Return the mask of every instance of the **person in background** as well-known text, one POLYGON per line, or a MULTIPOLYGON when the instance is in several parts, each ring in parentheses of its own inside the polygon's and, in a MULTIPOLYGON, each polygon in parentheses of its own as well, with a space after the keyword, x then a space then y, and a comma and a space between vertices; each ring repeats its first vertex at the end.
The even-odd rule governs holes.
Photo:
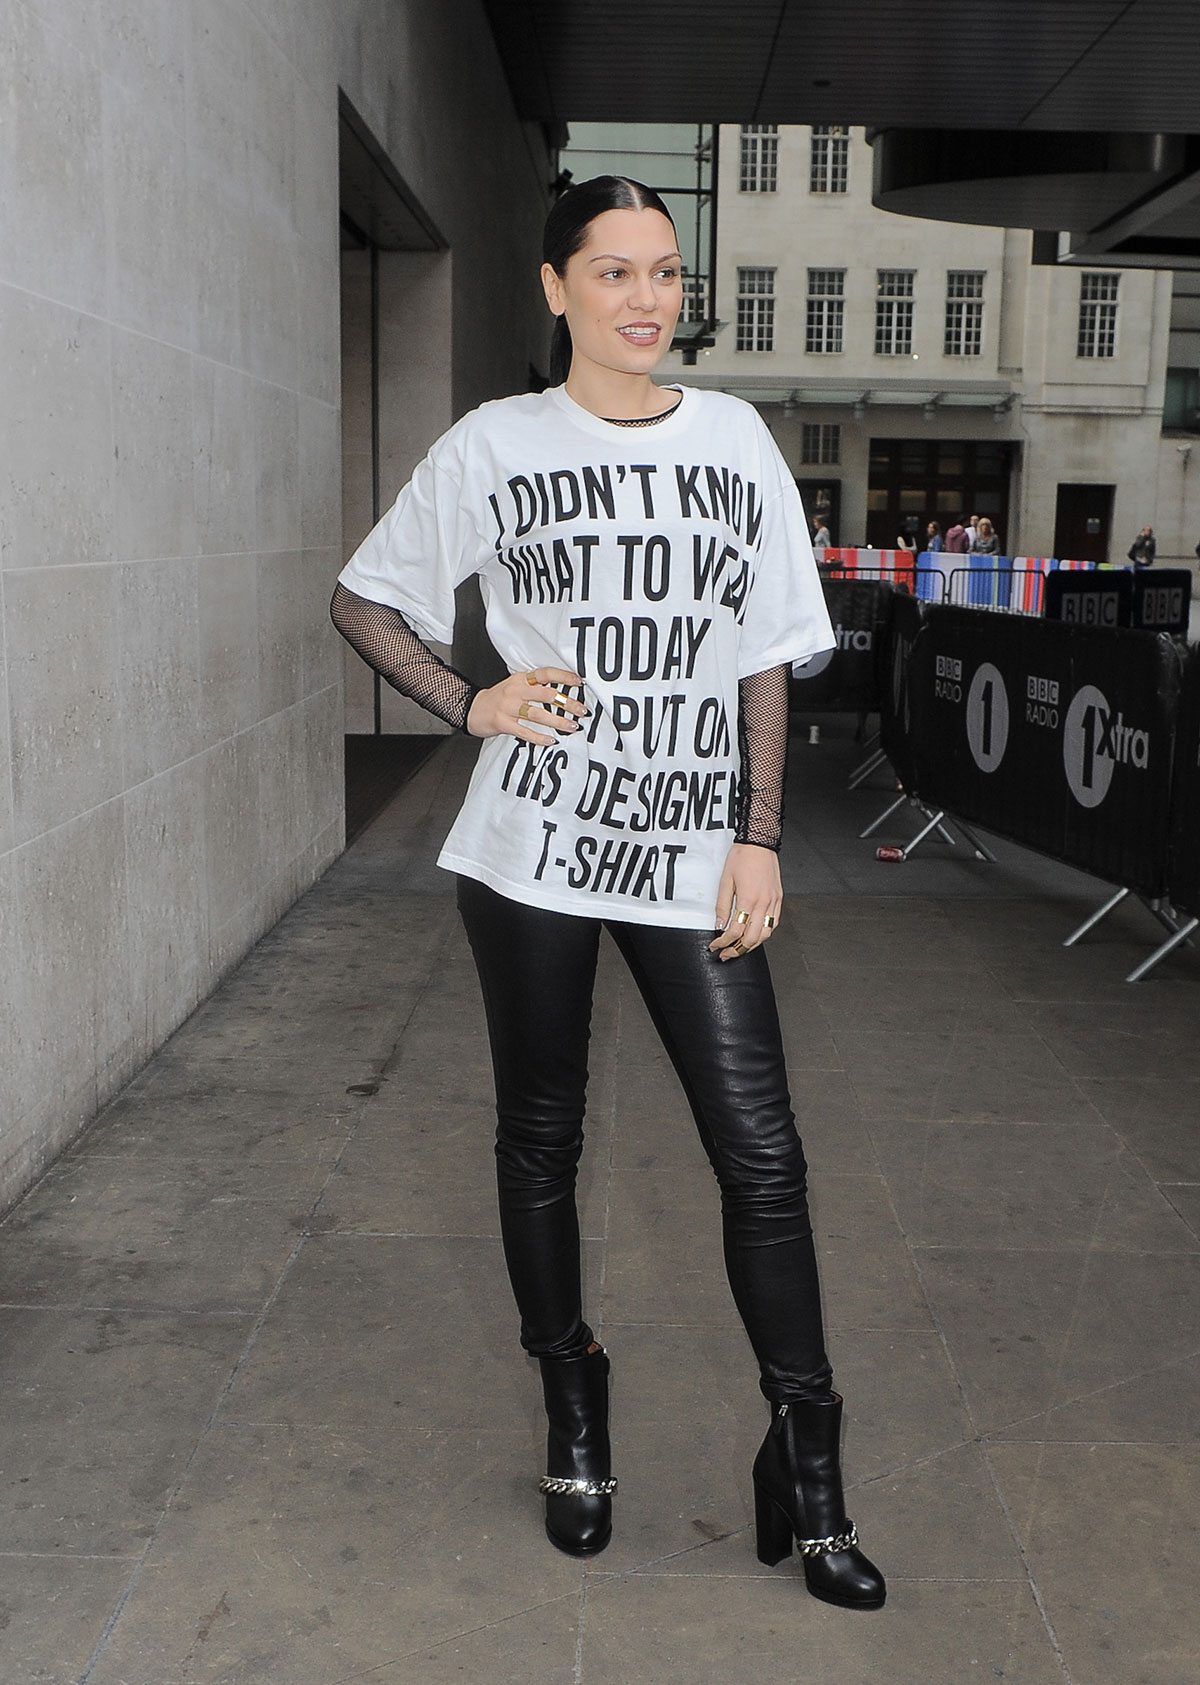
POLYGON ((916 541, 910 534, 903 532, 897 535, 896 548, 915 553, 917 549, 916 541))
POLYGON ((1127 555, 1137 569, 1148 567, 1154 563, 1156 555, 1156 541, 1151 527, 1148 525, 1143 527, 1131 545, 1127 555))
POLYGON ((944 548, 947 552, 957 554, 966 554, 969 549, 969 542, 966 530, 960 520, 948 529, 945 539, 944 548))
POLYGON ((978 527, 980 518, 975 514, 970 514, 965 530, 967 539, 967 552, 974 551, 977 547, 978 527))
POLYGON ((814 531, 812 541, 812 546, 816 560, 819 562, 823 560, 825 550, 832 543, 830 531, 819 514, 814 520, 814 531))
POLYGON ((929 521, 926 531, 926 551, 930 553, 940 553, 944 547, 944 542, 939 523, 935 521, 929 521))
POLYGON ((975 531, 975 538, 972 547, 973 552, 987 554, 997 554, 999 550, 999 540, 991 521, 986 517, 981 517, 978 521, 975 531))

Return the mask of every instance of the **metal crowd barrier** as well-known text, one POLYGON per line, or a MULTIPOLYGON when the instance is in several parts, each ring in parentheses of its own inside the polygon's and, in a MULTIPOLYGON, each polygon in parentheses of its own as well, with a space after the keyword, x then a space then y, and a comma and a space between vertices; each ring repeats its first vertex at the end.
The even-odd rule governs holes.
POLYGON ((831 546, 824 551, 819 564, 823 578, 882 581, 906 591, 925 602, 977 607, 999 612, 1036 616, 1045 611, 1044 581, 1049 573, 1092 572, 1096 564, 1087 560, 1034 557, 989 556, 981 553, 921 552, 831 546))
POLYGON ((1044 591, 1044 575, 1041 569, 1011 566, 958 568, 949 572, 944 600, 951 604, 1021 615, 1039 616, 1043 613, 1044 591))
POLYGON ((905 860, 934 831, 949 840, 948 823, 960 830, 981 858, 992 858, 970 828, 976 825, 1119 886, 1102 907, 1066 940, 1072 946, 1131 894, 1141 899, 1169 936, 1126 980, 1134 983, 1200 926, 1200 655, 1185 662, 1185 651, 1167 634, 990 614, 952 605, 932 606, 897 595, 882 673, 881 740, 904 791, 861 835, 869 836, 906 802, 918 808, 926 823, 903 849, 880 850, 880 859, 905 860))

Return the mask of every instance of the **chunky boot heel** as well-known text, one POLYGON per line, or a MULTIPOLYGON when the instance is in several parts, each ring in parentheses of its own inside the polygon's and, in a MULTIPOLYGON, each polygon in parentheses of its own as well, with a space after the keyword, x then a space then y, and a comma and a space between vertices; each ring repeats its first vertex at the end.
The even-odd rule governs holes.
POLYGON ((858 1547, 857 1531, 845 1514, 839 1456, 842 1401, 836 1393, 828 1399, 776 1404, 770 1427, 754 1464, 758 1558, 771 1567, 791 1553, 793 1537, 802 1558, 806 1585, 811 1595, 842 1608, 866 1610, 881 1609, 887 1597, 884 1577, 858 1547), (789 1535, 785 1549, 781 1537, 785 1524, 789 1535))
POLYGON ((792 1555, 794 1536, 792 1524, 782 1509, 756 1484, 755 1489, 755 1513, 757 1558, 761 1563, 772 1567, 792 1555))
POLYGON ((598 1344, 580 1359, 539 1359, 548 1421, 547 1472, 538 1485, 546 1499, 546 1535, 559 1550, 576 1557, 589 1557, 604 1551, 612 1534, 612 1497, 618 1482, 612 1478, 608 1429, 608 1356, 598 1344))

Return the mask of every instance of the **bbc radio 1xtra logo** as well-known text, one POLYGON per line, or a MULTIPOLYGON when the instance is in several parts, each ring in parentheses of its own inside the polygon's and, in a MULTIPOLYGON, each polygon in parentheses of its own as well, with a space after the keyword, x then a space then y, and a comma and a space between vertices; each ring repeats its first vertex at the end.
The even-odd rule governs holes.
POLYGON ((1063 731, 1063 759, 1068 785, 1076 801, 1085 808, 1095 808, 1105 801, 1117 764, 1129 765, 1143 771, 1149 767, 1149 737, 1146 731, 1127 726, 1121 712, 1112 710, 1103 692, 1093 685, 1084 685, 1074 696, 1065 717, 1063 731))

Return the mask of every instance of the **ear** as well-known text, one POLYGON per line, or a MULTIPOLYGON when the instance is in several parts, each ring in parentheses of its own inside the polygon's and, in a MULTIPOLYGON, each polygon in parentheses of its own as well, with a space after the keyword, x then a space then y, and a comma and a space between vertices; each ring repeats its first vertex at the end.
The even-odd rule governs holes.
POLYGON ((541 270, 541 280, 549 308, 554 315, 559 316, 565 314, 565 304, 561 279, 551 264, 543 263, 541 270))

